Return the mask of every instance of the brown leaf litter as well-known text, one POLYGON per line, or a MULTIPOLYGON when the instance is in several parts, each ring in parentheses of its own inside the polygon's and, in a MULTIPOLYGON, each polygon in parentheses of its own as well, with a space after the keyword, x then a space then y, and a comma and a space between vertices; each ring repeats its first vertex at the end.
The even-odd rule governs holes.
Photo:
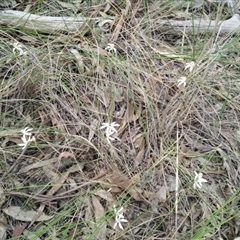
MULTIPOLYGON (((190 239, 205 231, 205 223, 211 218, 214 225, 202 238, 211 240, 216 238, 233 239, 239 235, 238 199, 239 177, 239 92, 237 55, 212 59, 205 50, 211 47, 202 36, 176 35, 160 31, 154 21, 175 18, 188 18, 190 11, 197 15, 204 11, 205 17, 209 15, 208 9, 215 14, 215 4, 203 2, 201 11, 193 6, 175 8, 174 2, 164 5, 159 1, 152 2, 127 1, 120 4, 116 1, 92 1, 91 7, 84 1, 72 1, 67 3, 60 1, 49 3, 43 2, 39 5, 33 2, 19 4, 16 9, 22 10, 26 9, 46 15, 76 14, 88 17, 102 17, 114 19, 100 27, 89 21, 76 33, 54 32, 48 35, 30 33, 13 29, 0 32, 2 64, 0 68, 1 156, 1 184, 0 202, 3 216, 0 220, 0 239, 14 237, 21 238, 23 234, 37 238, 35 234, 47 224, 54 224, 52 231, 46 230, 39 238, 48 238, 52 233, 56 238, 90 239, 142 239, 153 237, 164 239, 190 239), (122 231, 114 231, 113 205, 121 206, 130 225, 122 231), (34 128, 35 143, 28 146, 24 152, 17 145, 21 139, 20 130, 28 125, 34 128), (119 124, 116 141, 107 142, 99 126, 107 122, 115 122, 119 124), (208 181, 201 189, 193 190, 194 171, 201 172, 208 181), (16 41, 22 43, 28 52, 27 57, 12 53, 12 44, 16 41), (200 56, 192 73, 185 72, 184 65, 193 57, 200 56), (187 86, 181 90, 177 86, 177 79, 184 75, 187 79, 187 86), (110 42, 116 47, 116 54, 108 53, 105 49, 110 42)), ((229 41, 235 36, 228 36, 229 41)))

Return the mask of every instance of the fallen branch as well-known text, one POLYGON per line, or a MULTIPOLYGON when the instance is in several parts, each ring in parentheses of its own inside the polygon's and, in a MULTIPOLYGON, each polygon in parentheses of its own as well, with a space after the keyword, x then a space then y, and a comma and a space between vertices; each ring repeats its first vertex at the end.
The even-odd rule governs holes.
POLYGON ((182 32, 194 34, 211 32, 215 31, 220 35, 232 32, 236 33, 240 33, 240 18, 239 14, 234 14, 230 19, 222 21, 210 20, 204 20, 200 19, 192 20, 181 21, 171 20, 163 20, 153 21, 154 27, 158 28, 159 29, 168 30, 172 33, 182 32))
POLYGON ((58 31, 75 32, 82 27, 84 23, 93 22, 99 26, 100 28, 104 28, 104 24, 111 24, 114 20, 110 18, 107 19, 103 18, 86 18, 77 16, 75 17, 60 17, 42 16, 34 14, 19 11, 9 10, 0 10, 0 25, 8 25, 16 27, 22 27, 29 30, 46 33, 52 33, 58 31))
MULTIPOLYGON (((2 10, 0 13, 0 25, 8 25, 16 27, 21 27, 39 32, 47 33, 51 33, 57 31, 75 32, 79 30, 83 24, 89 22, 93 22, 101 28, 106 24, 110 25, 114 20, 114 18, 85 18, 77 16, 75 17, 58 17, 42 16, 23 12, 19 11, 7 10, 2 10)), ((235 14, 229 19, 224 21, 206 20, 188 20, 184 21, 166 20, 151 20, 154 27, 158 29, 168 30, 173 33, 182 32, 195 34, 200 33, 213 32, 211 31, 217 30, 219 35, 231 32, 240 33, 240 18, 239 14, 235 14)))

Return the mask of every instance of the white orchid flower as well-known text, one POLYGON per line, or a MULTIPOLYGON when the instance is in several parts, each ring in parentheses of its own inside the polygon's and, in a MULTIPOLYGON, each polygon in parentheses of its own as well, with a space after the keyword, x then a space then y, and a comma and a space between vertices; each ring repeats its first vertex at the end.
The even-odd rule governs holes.
POLYGON ((184 71, 185 70, 189 69, 189 72, 192 72, 195 65, 195 62, 191 61, 192 62, 186 63, 185 67, 184 71))
POLYGON ((32 137, 28 137, 28 138, 27 140, 26 135, 22 135, 24 136, 21 138, 23 142, 23 143, 18 144, 18 146, 22 146, 22 150, 24 150, 27 146, 29 143, 30 142, 35 141, 35 137, 30 138, 32 137))
POLYGON ((13 45, 14 49, 13 47, 13 53, 17 53, 15 52, 18 51, 20 56, 23 55, 27 55, 27 51, 25 51, 24 52, 23 47, 20 43, 17 42, 13 43, 13 45))
POLYGON ((22 129, 21 132, 23 135, 31 136, 33 134, 29 132, 33 130, 33 128, 25 127, 27 128, 22 129))
POLYGON ((113 51, 116 55, 117 51, 114 44, 109 43, 108 45, 107 43, 107 47, 105 49, 106 51, 111 52, 113 51))
POLYGON ((115 216, 115 223, 113 228, 116 229, 117 225, 122 231, 123 229, 122 223, 126 222, 125 223, 129 221, 125 219, 122 212, 123 211, 123 207, 122 207, 117 211, 115 206, 114 205, 114 210, 116 215, 115 216))
POLYGON ((115 140, 116 139, 111 136, 111 135, 115 133, 117 133, 117 131, 115 127, 121 126, 115 122, 111 122, 113 123, 103 123, 101 127, 100 128, 101 130, 106 128, 106 137, 109 144, 112 143, 110 142, 115 140))
POLYGON ((206 179, 202 178, 203 174, 201 173, 198 174, 195 170, 194 172, 195 176, 193 187, 195 190, 197 187, 200 188, 202 187, 202 183, 204 183, 208 182, 206 179))
POLYGON ((27 127, 23 129, 22 128, 21 132, 23 135, 21 139, 22 139, 23 143, 18 144, 18 146, 22 146, 22 150, 23 150, 28 146, 26 145, 30 144, 28 143, 36 140, 35 137, 31 137, 32 135, 33 134, 29 131, 31 131, 34 129, 27 127))
POLYGON ((185 88, 186 84, 186 82, 187 78, 183 76, 184 77, 180 77, 177 81, 178 82, 177 86, 180 87, 182 84, 185 88))

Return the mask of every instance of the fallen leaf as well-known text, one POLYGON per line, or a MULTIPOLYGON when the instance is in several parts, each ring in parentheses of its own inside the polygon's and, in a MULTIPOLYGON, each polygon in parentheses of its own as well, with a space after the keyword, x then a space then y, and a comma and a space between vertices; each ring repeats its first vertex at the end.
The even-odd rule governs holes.
POLYGON ((84 70, 84 64, 83 59, 81 55, 78 51, 78 50, 72 48, 71 50, 70 48, 70 51, 75 57, 77 61, 80 73, 81 72, 85 71, 84 70))
POLYGON ((96 224, 95 229, 99 229, 97 233, 96 234, 96 239, 106 239, 106 224, 104 220, 105 211, 103 207, 98 199, 98 198, 93 195, 92 198, 92 203, 94 210, 95 217, 96 221, 96 224))
POLYGON ((0 215, 0 238, 1 240, 5 240, 6 239, 6 235, 7 227, 8 226, 7 223, 7 219, 2 215, 0 215))
POLYGON ((31 45, 35 45, 39 42, 38 41, 37 39, 33 37, 28 35, 23 35, 25 36, 19 36, 19 38, 29 43, 31 43, 31 45))
POLYGON ((85 215, 85 222, 87 226, 84 230, 85 235, 86 234, 90 233, 91 229, 95 228, 94 227, 94 223, 92 219, 93 219, 93 214, 91 201, 90 199, 86 199, 85 204, 86 202, 85 215))
MULTIPOLYGON (((184 137, 190 146, 191 145, 193 147, 198 149, 198 152, 202 153, 201 152, 211 151, 213 148, 210 146, 206 145, 206 146, 200 143, 195 140, 195 141, 191 138, 190 138, 185 132, 184 137)), ((191 157, 192 152, 194 155, 194 151, 193 153, 192 151, 190 155, 188 151, 188 153, 191 157)))
POLYGON ((50 180, 52 184, 55 184, 56 179, 58 179, 58 174, 55 170, 55 167, 51 164, 43 166, 43 172, 45 176, 46 177, 50 180))
POLYGON ((124 22, 124 15, 122 14, 116 26, 112 35, 112 42, 116 42, 119 36, 120 32, 122 28, 122 26, 124 22))
POLYGON ((189 151, 189 148, 182 142, 180 146, 180 151, 185 154, 189 151))
POLYGON ((128 122, 132 122, 135 121, 134 108, 134 106, 129 102, 127 106, 127 113, 126 111, 127 115, 127 117, 126 115, 128 122))
POLYGON ((95 218, 97 219, 101 219, 104 215, 105 212, 103 207, 98 199, 98 198, 93 195, 92 198, 92 203, 94 210, 95 218))
POLYGON ((166 187, 164 186, 162 186, 156 194, 156 196, 155 194, 156 198, 158 198, 160 202, 165 202, 166 201, 167 191, 166 187))
POLYGON ((107 3, 104 10, 104 13, 106 13, 110 10, 111 6, 111 4, 109 3, 107 3))
POLYGON ((6 199, 3 188, 1 186, 0 188, 0 207, 4 204, 6 199))
POLYGON ((122 189, 118 187, 114 186, 110 188, 110 191, 113 193, 118 193, 122 192, 122 189))
POLYGON ((19 170, 19 173, 22 173, 30 171, 30 170, 46 166, 46 167, 55 162, 60 161, 56 158, 52 158, 52 159, 45 160, 43 161, 39 161, 35 163, 28 165, 25 167, 19 170))
POLYGON ((155 158, 151 157, 147 159, 147 165, 151 165, 154 161, 154 159, 155 158))
MULTIPOLYGON (((16 206, 10 206, 12 207, 4 208, 2 211, 6 214, 17 220, 31 222, 35 217, 38 213, 37 211, 32 211, 34 210, 27 211, 20 208, 22 207, 16 206)), ((46 214, 42 213, 41 216, 38 217, 37 222, 50 220, 51 218, 52 220, 53 216, 47 216, 46 214)))
MULTIPOLYGON (((141 138, 137 139, 139 143, 139 147, 138 145, 139 151, 135 158, 135 166, 138 166, 141 162, 143 159, 145 151, 145 140, 142 136, 141 138)), ((134 145, 136 144, 135 142, 134 145)))
POLYGON ((212 213, 211 212, 210 208, 206 203, 202 202, 200 202, 202 213, 201 212, 201 216, 202 214, 201 219, 209 219, 210 218, 212 213))
POLYGON ((71 158, 75 159, 75 157, 73 153, 65 151, 65 152, 60 153, 58 157, 58 161, 60 162, 62 158, 71 158))
MULTIPOLYGON (((141 116, 142 108, 142 104, 139 105, 138 109, 135 109, 133 105, 129 102, 128 102, 127 106, 127 110, 126 110, 121 122, 119 129, 118 127, 118 132, 121 133, 124 129, 127 123, 136 122, 137 119, 141 116), (137 111, 136 112, 136 113, 133 112, 137 111)), ((124 107, 125 109, 125 104, 124 107)))
POLYGON ((124 190, 125 190, 137 201, 143 201, 143 199, 140 193, 137 189, 132 180, 133 179, 128 179, 128 177, 118 172, 119 173, 114 173, 109 179, 109 180, 112 184, 116 185, 124 190))
POLYGON ((91 123, 91 126, 89 128, 89 133, 88 140, 91 141, 94 135, 95 134, 97 129, 98 121, 97 119, 93 119, 91 123))
POLYGON ((75 180, 70 178, 68 178, 67 183, 69 184, 69 188, 72 189, 76 189, 78 185, 77 184, 75 180))
POLYGON ((106 200, 107 202, 112 203, 114 200, 112 195, 111 192, 101 189, 99 190, 93 194, 96 195, 106 200))
POLYGON ((155 193, 153 192, 148 191, 144 191, 143 194, 144 198, 148 199, 148 201, 152 201, 154 199, 155 195, 155 193))
POLYGON ((17 237, 20 237, 25 229, 27 225, 26 223, 24 224, 20 224, 16 225, 13 229, 12 236, 12 238, 15 238, 17 240, 17 237))
POLYGON ((170 175, 168 176, 167 177, 167 183, 168 191, 171 192, 177 191, 176 190, 176 188, 179 189, 180 183, 180 179, 178 182, 176 187, 176 177, 171 175, 170 175))
POLYGON ((52 196, 54 194, 61 188, 64 183, 68 178, 69 174, 72 173, 79 171, 81 171, 83 167, 83 165, 80 165, 82 166, 76 164, 76 165, 71 166, 67 171, 63 173, 59 176, 55 176, 53 180, 52 181, 53 185, 51 189, 48 191, 46 195, 48 196, 52 196))

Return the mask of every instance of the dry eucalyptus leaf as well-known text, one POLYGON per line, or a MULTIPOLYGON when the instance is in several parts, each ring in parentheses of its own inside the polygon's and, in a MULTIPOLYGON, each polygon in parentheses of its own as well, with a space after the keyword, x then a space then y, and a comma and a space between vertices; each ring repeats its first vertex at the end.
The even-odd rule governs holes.
POLYGON ((155 197, 155 193, 150 191, 146 191, 146 189, 143 193, 144 198, 148 199, 148 201, 151 201, 151 203, 154 198, 155 197))
POLYGON ((75 57, 77 61, 79 67, 79 71, 82 72, 84 71, 84 65, 83 58, 79 52, 78 51, 78 50, 71 48, 70 51, 75 57))
POLYGON ((12 236, 10 237, 15 238, 17 239, 17 237, 20 237, 25 229, 27 225, 26 223, 22 224, 17 224, 13 229, 12 236))
POLYGON ((137 188, 134 184, 134 178, 130 179, 125 175, 124 175, 119 172, 120 173, 114 173, 109 179, 110 183, 111 183, 119 187, 124 190, 125 190, 137 201, 142 201, 143 199, 140 193, 141 190, 137 188))
POLYGON ((93 211, 91 201, 90 199, 86 199, 85 205, 86 203, 85 214, 85 220, 87 227, 83 229, 84 234, 86 234, 90 233, 91 229, 95 228, 94 227, 94 222, 92 221, 93 217, 93 211))
POLYGON ((70 167, 66 172, 61 174, 61 175, 56 174, 56 176, 54 176, 54 177, 51 181, 53 184, 52 188, 46 193, 48 194, 46 195, 51 196, 59 190, 62 186, 67 179, 68 181, 68 177, 70 173, 75 173, 73 172, 81 171, 82 169, 80 165, 74 165, 70 167))
POLYGON ((156 194, 156 196, 159 200, 161 202, 165 202, 166 201, 167 191, 166 187, 164 186, 162 186, 156 194))
POLYGON ((30 171, 30 170, 46 166, 48 166, 53 163, 58 161, 58 159, 56 158, 51 158, 53 159, 49 159, 42 161, 37 162, 26 166, 19 170, 19 173, 22 173, 30 171))
POLYGON ((55 172, 54 167, 52 164, 48 164, 50 165, 43 166, 43 171, 46 177, 53 183, 55 183, 56 179, 58 179, 58 174, 55 172))
POLYGON ((2 204, 3 206, 4 201, 5 203, 6 198, 4 194, 3 188, 1 186, 0 189, 0 208, 2 204))
MULTIPOLYGON (((1 210, 6 214, 17 220, 31 222, 37 216, 38 212, 36 211, 31 210, 29 211, 22 210, 21 207, 16 206, 12 206, 1 210)), ((37 222, 50 220, 51 218, 52 220, 53 216, 48 216, 43 213, 42 213, 40 217, 36 220, 37 222)))
POLYGON ((71 158, 75 159, 75 157, 73 153, 65 151, 65 152, 60 153, 58 157, 58 161, 61 161, 62 158, 71 158))
POLYGON ((89 129, 89 133, 88 140, 91 141, 96 132, 98 123, 98 120, 97 119, 93 119, 91 123, 91 125, 89 129))
POLYGON ((78 185, 77 184, 75 180, 70 178, 68 178, 67 182, 68 182, 70 189, 76 189, 78 185))
POLYGON ((138 153, 135 158, 135 166, 138 166, 142 161, 144 157, 145 149, 145 139, 142 137, 139 139, 136 140, 139 141, 139 148, 138 146, 139 150, 138 153))
MULTIPOLYGON (((171 175, 167 176, 167 187, 169 192, 174 192, 176 189, 176 177, 171 175)), ((177 189, 179 189, 180 184, 180 180, 179 180, 177 185, 177 189)))
POLYGON ((118 187, 112 186, 110 189, 111 193, 118 193, 122 192, 122 189, 118 187))
POLYGON ((7 223, 7 219, 2 215, 0 215, 0 238, 1 240, 5 240, 6 239, 6 235, 7 227, 8 226, 7 223))
POLYGON ((126 115, 127 113, 126 117, 129 123, 130 122, 136 121, 136 119, 134 113, 135 109, 134 111, 134 107, 129 101, 127 110, 126 115))
POLYGON ((104 199, 108 202, 110 203, 114 201, 113 197, 111 193, 111 192, 101 189, 99 190, 93 194, 96 195, 104 199))
POLYGON ((98 199, 98 198, 93 195, 92 198, 92 203, 94 210, 94 212, 96 219, 99 219, 103 217, 105 212, 103 207, 98 199))
POLYGON ((207 204, 203 202, 200 202, 202 213, 202 217, 200 218, 205 219, 209 219, 212 213, 209 207, 208 205, 207 207, 207 204))
POLYGON ((106 224, 102 219, 104 218, 105 212, 105 211, 103 207, 98 199, 98 198, 93 195, 92 198, 92 203, 94 210, 95 217, 96 219, 96 227, 100 229, 97 233, 96 235, 96 239, 106 239, 106 224))

